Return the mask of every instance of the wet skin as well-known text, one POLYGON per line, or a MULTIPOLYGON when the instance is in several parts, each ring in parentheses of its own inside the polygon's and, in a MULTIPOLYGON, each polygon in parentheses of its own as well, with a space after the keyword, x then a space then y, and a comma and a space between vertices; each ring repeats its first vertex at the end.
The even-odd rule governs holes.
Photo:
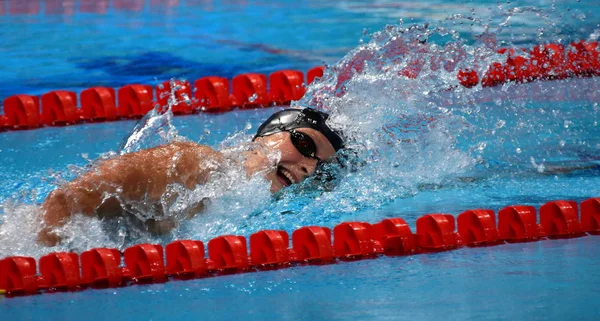
MULTIPOLYGON (((44 226, 39 233, 39 243, 48 246, 54 246, 62 240, 53 230, 67 223, 72 213, 76 213, 103 218, 127 215, 133 203, 150 211, 156 210, 167 187, 172 184, 180 184, 191 190, 207 182, 211 173, 218 169, 223 160, 223 155, 209 147, 189 142, 176 142, 124 155, 100 162, 93 170, 58 188, 50 193, 42 205, 42 217, 44 226)), ((292 143, 289 132, 282 132, 256 139, 256 148, 246 153, 244 168, 248 177, 264 171, 264 177, 271 183, 270 190, 275 193, 292 184, 301 182, 315 172, 318 160, 301 154, 292 143), (275 165, 269 156, 277 153, 280 157, 275 165)), ((331 159, 335 153, 334 148, 320 132, 309 128, 299 128, 295 130, 301 132, 312 138, 316 146, 316 157, 323 161, 331 159)), ((168 220, 148 220, 146 224, 148 231, 155 234, 165 234, 176 225, 168 220)), ((202 203, 185 213, 187 217, 191 217, 202 209, 202 203)), ((164 215, 157 212, 156 216, 164 215)))

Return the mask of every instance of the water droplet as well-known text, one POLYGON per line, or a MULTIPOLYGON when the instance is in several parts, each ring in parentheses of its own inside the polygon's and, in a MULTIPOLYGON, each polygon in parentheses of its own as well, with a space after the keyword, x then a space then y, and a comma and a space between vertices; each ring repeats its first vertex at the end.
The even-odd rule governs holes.
POLYGON ((516 148, 516 153, 519 154, 522 152, 521 148, 516 148))
POLYGON ((503 127, 505 127, 503 126, 507 123, 503 120, 500 120, 496 123, 495 128, 499 129, 503 127))
POLYGON ((254 102, 255 102, 258 97, 258 96, 255 92, 253 95, 248 98, 249 102, 253 103, 254 102))
POLYGON ((560 140, 559 145, 561 146, 559 147, 564 147, 566 143, 565 140, 560 140))
POLYGON ((245 128, 247 130, 253 129, 252 128, 252 124, 249 122, 247 122, 245 128))
POLYGON ((482 142, 478 143, 476 148, 478 151, 482 151, 486 148, 487 144, 486 142, 482 142))

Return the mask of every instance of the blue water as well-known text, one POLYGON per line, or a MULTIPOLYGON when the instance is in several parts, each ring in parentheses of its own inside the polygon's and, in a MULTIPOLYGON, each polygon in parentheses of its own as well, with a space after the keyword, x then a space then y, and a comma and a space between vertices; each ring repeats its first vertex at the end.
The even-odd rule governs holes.
MULTIPOLYGON (((492 1, 459 2, 429 1, 403 4, 392 1, 345 1, 325 2, 312 0, 306 1, 173 1, 127 0, 129 10, 116 8, 114 1, 98 1, 106 4, 106 14, 82 12, 82 1, 62 1, 2 0, 0 6, 7 14, 12 6, 27 6, 40 9, 28 15, 0 15, 0 58, 3 63, 0 69, 0 100, 17 93, 41 94, 50 90, 65 89, 78 91, 91 86, 119 86, 130 83, 154 83, 176 77, 195 79, 208 75, 231 76, 245 72, 260 72, 267 73, 286 68, 305 70, 323 63, 333 63, 357 45, 363 32, 374 32, 401 19, 408 23, 422 23, 440 20, 455 14, 472 15, 484 21, 490 20, 497 24, 505 17, 496 11, 517 6, 536 6, 547 9, 554 7, 556 14, 548 19, 550 23, 563 22, 557 27, 545 26, 545 33, 537 34, 543 18, 527 15, 512 20, 512 28, 499 32, 497 40, 522 45, 536 44, 544 40, 587 39, 596 29, 600 6, 592 1, 514 1, 507 3, 492 1), (75 4, 74 10, 48 10, 52 2, 68 8, 75 4)), ((470 41, 471 24, 464 23, 454 26, 470 41)))
MULTIPOLYGON (((397 3, 390 1, 285 2, 205 1, 128 1, 129 8, 118 8, 119 1, 98 1, 102 13, 83 13, 83 1, 8 1, 0 1, 0 99, 16 93, 38 94, 57 89, 81 90, 95 85, 116 86, 136 82, 154 84, 173 77, 193 79, 209 75, 231 76, 244 72, 269 72, 286 68, 305 70, 324 63, 333 64, 368 37, 362 36, 403 19, 404 23, 433 23, 454 14, 476 17, 495 26, 506 19, 509 8, 533 5, 549 14, 547 21, 531 13, 515 15, 503 30, 493 29, 498 44, 529 46, 546 41, 559 42, 598 37, 598 3, 526 1, 499 3, 495 1, 397 3), (17 4, 29 6, 31 14, 7 14, 17 4), (56 2, 64 9, 53 9, 56 2)), ((203 240, 222 234, 248 235, 262 229, 293 229, 305 225, 334 226, 342 221, 358 220, 373 222, 389 217, 403 217, 413 228, 417 217, 438 211, 455 215, 472 208, 500 209, 509 204, 539 205, 554 199, 582 200, 600 195, 600 140, 599 117, 600 86, 597 79, 580 79, 450 92, 455 104, 446 107, 453 116, 447 120, 438 111, 419 109, 422 113, 440 118, 440 124, 453 130, 448 140, 445 131, 415 135, 415 145, 382 140, 365 130, 363 138, 385 152, 371 157, 373 165, 346 176, 333 191, 310 192, 303 185, 273 199, 248 191, 225 195, 211 214, 182 226, 182 230, 156 243, 185 237, 203 240)), ((463 249, 450 252, 318 266, 298 266, 290 269, 114 289, 51 294, 0 300, 0 314, 11 320, 42 319, 185 319, 396 320, 401 319, 594 320, 599 318, 598 235, 581 238, 463 249)), ((72 179, 82 167, 109 151, 116 151, 136 121, 116 122, 0 133, 0 257, 17 254, 39 256, 47 251, 34 244, 29 219, 34 216, 29 204, 41 202, 60 181, 72 179)), ((173 118, 173 124, 181 136, 220 149, 248 138, 274 108, 211 115, 203 114, 173 118)), ((349 95, 356 101, 332 100, 331 105, 368 120, 366 108, 382 119, 397 117, 398 105, 409 110, 412 102, 442 105, 440 96, 423 93, 439 86, 424 79, 406 99, 360 81, 349 84, 349 95), (379 105, 361 106, 361 96, 379 105)), ((149 239, 114 240, 93 222, 84 222, 71 228, 82 235, 60 250, 82 250, 96 246, 123 247, 149 239)), ((480 25, 461 22, 449 23, 466 45, 476 49, 480 25)))

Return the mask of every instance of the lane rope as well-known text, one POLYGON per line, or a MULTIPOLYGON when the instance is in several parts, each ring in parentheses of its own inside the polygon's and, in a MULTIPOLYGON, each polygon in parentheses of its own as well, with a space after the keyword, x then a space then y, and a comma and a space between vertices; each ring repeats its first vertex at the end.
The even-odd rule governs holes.
MULTIPOLYGON (((169 80, 157 85, 129 84, 116 89, 107 87, 91 87, 77 93, 71 91, 57 90, 44 93, 41 97, 23 94, 10 96, 3 101, 4 115, 0 114, 0 131, 32 129, 47 126, 59 126, 140 118, 156 106, 167 106, 169 101, 174 102, 172 110, 175 115, 185 115, 202 112, 211 113, 224 113, 238 108, 242 109, 289 105, 293 101, 301 99, 306 90, 306 86, 324 74, 325 66, 311 68, 306 74, 297 70, 279 70, 268 75, 257 73, 240 74, 231 79, 215 76, 202 77, 191 83, 185 80, 169 80)), ((540 80, 547 81, 561 79, 600 76, 600 47, 597 42, 578 41, 565 46, 561 44, 549 44, 537 45, 530 50, 502 48, 498 52, 506 56, 506 61, 493 63, 482 76, 472 69, 458 69, 456 76, 459 83, 466 88, 499 86, 508 82, 525 83, 540 80)), ((340 68, 339 84, 355 72, 360 73, 356 66, 364 62, 356 60, 348 62, 340 68)), ((417 61, 401 73, 400 77, 414 78, 418 76, 423 63, 417 61)))
POLYGON ((119 287, 135 284, 160 283, 175 279, 192 279, 253 271, 279 269, 306 264, 328 264, 345 261, 375 258, 382 255, 393 256, 411 255, 453 250, 462 247, 480 247, 508 243, 529 242, 547 239, 572 238, 588 235, 600 235, 600 197, 585 200, 581 203, 562 200, 547 202, 538 209, 532 206, 508 206, 498 211, 498 222, 494 210, 482 209, 468 210, 455 217, 449 214, 428 214, 416 219, 416 233, 412 232, 405 220, 401 218, 390 218, 374 224, 363 222, 346 222, 336 225, 333 229, 317 226, 307 226, 294 230, 291 237, 284 230, 265 230, 254 233, 247 240, 244 236, 226 235, 211 239, 207 244, 206 253, 204 243, 197 240, 180 240, 169 243, 164 247, 158 244, 140 244, 129 247, 122 252, 113 248, 96 248, 80 253, 62 252, 50 253, 37 260, 31 257, 13 256, 0 260, 0 289, 6 295, 13 296, 64 291, 77 291, 82 289, 119 287))

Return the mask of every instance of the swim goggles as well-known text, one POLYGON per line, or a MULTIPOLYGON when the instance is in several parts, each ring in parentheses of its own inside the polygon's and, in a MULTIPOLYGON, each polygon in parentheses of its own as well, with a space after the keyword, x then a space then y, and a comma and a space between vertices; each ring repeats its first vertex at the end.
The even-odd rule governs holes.
MULTIPOLYGON (((272 115, 259 127, 257 132, 253 139, 270 135, 278 132, 287 131, 291 133, 293 129, 302 128, 311 128, 318 131, 325 136, 332 145, 336 152, 342 148, 344 144, 344 140, 340 134, 329 127, 325 122, 328 118, 328 114, 311 108, 297 109, 290 108, 276 112, 272 115)), ((313 140, 312 145, 316 147, 313 140)), ((314 152, 317 152, 315 147, 314 152)))
POLYGON ((302 132, 297 131, 293 129, 289 130, 285 130, 290 133, 290 137, 291 141, 294 146, 302 155, 306 157, 316 159, 319 163, 322 160, 316 156, 317 149, 316 144, 312 138, 308 135, 302 132))

